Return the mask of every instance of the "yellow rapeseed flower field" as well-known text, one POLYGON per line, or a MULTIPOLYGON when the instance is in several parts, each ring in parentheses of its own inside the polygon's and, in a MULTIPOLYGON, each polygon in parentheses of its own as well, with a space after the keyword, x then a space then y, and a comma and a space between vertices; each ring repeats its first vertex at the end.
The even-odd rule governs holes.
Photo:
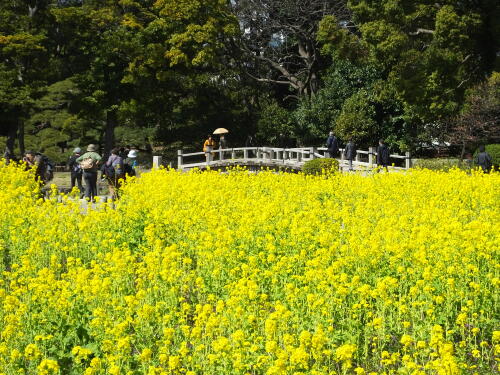
POLYGON ((365 177, 353 174, 321 177, 265 172, 252 175, 239 169, 226 174, 156 170, 126 184, 116 209, 106 204, 83 211, 78 201, 68 195, 58 199, 39 200, 32 173, 0 161, 0 374, 167 374, 198 375, 205 374, 416 375, 495 374, 500 370, 500 260, 500 174, 465 173, 457 170, 445 173, 421 170, 404 173, 383 173, 365 177))

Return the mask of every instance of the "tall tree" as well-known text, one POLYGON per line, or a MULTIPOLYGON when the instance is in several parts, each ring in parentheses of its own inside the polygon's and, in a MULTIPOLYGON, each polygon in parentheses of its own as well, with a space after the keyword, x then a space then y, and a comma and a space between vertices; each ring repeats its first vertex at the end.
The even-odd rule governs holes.
POLYGON ((262 82, 285 86, 289 90, 289 94, 297 98, 313 96, 320 87, 319 71, 323 68, 317 38, 318 24, 325 16, 334 15, 339 23, 346 24, 350 18, 345 0, 236 0, 232 2, 234 11, 240 23, 241 34, 238 43, 244 55, 243 65, 249 75, 262 82))
POLYGON ((0 2, 0 65, 0 127, 3 133, 8 137, 6 145, 6 154, 13 155, 15 140, 18 136, 20 152, 24 152, 24 122, 28 115, 30 105, 37 94, 40 88, 44 86, 48 73, 49 46, 50 42, 47 36, 52 17, 49 10, 52 0, 33 0, 27 1, 13 0, 0 2))
POLYGON ((440 121, 458 112, 463 104, 465 91, 482 79, 492 70, 497 52, 500 48, 498 21, 500 14, 500 4, 496 0, 472 1, 462 1, 448 0, 437 2, 422 0, 349 0, 349 6, 353 13, 353 18, 364 39, 372 48, 372 56, 376 62, 382 66, 388 78, 396 87, 400 96, 407 104, 409 113, 413 113, 424 123, 440 121))

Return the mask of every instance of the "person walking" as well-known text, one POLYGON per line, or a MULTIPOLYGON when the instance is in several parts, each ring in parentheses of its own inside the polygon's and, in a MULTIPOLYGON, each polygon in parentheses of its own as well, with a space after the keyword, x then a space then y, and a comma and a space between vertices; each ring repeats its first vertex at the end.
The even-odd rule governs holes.
POLYGON ((349 171, 353 171, 353 160, 355 159, 356 155, 356 148, 354 143, 352 139, 351 138, 347 144, 346 143, 345 150, 345 157, 348 161, 349 169, 349 171))
POLYGON ((330 158, 335 158, 339 150, 338 146, 338 142, 337 139, 332 131, 330 131, 326 142, 327 150, 327 157, 330 158))
POLYGON ((203 152, 205 153, 206 161, 207 162, 208 162, 212 161, 212 151, 214 150, 215 146, 215 142, 212 137, 212 135, 208 135, 208 136, 204 143, 203 148, 203 152))
POLYGON ((476 165, 480 166, 482 169, 484 173, 488 173, 491 171, 492 165, 492 159, 490 155, 486 152, 485 147, 484 145, 480 145, 479 148, 479 152, 476 158, 476 165))
POLYGON ((108 183, 109 191, 112 197, 112 199, 116 199, 118 196, 118 192, 120 185, 120 180, 124 178, 124 163, 123 159, 120 155, 120 149, 114 148, 111 152, 111 154, 105 164, 105 173, 108 183))
POLYGON ((383 139, 379 139, 379 145, 377 149, 377 164, 380 168, 381 165, 387 171, 388 171, 389 157, 389 150, 383 139))
POLYGON ((90 201, 95 202, 95 198, 97 195, 97 181, 98 167, 100 162, 102 158, 97 152, 97 146, 93 144, 89 144, 87 148, 87 152, 82 155, 75 160, 79 163, 83 171, 83 179, 85 182, 85 198, 90 201))
POLYGON ((83 172, 79 163, 75 161, 81 156, 81 149, 78 147, 73 150, 73 155, 71 155, 69 159, 67 164, 70 170, 71 180, 71 189, 75 188, 76 183, 81 194, 83 194, 84 189, 82 183, 83 172))

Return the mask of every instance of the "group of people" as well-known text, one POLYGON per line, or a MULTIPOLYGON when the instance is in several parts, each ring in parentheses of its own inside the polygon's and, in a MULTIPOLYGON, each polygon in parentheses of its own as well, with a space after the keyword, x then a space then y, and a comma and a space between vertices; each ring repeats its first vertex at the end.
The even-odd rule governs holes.
MULTIPOLYGON (((377 148, 376 155, 377 156, 376 161, 378 166, 383 168, 387 171, 388 169, 390 153, 388 147, 383 139, 379 139, 379 144, 377 148)), ((356 146, 353 140, 354 139, 350 139, 345 146, 344 153, 344 159, 348 161, 349 171, 353 171, 353 161, 355 160, 357 151, 356 146)), ((327 157, 334 158, 338 155, 339 151, 339 144, 338 140, 334 135, 334 134, 331 130, 326 142, 327 150, 327 157)))
POLYGON ((84 191, 84 197, 88 200, 94 201, 97 194, 97 186, 98 172, 102 171, 102 178, 106 179, 108 183, 110 193, 113 198, 117 198, 118 190, 120 186, 121 180, 126 178, 126 176, 135 176, 136 172, 138 151, 134 149, 118 148, 114 148, 111 152, 111 154, 106 162, 102 164, 102 157, 100 156, 96 145, 89 144, 85 153, 78 147, 74 149, 73 154, 69 159, 67 164, 70 169, 71 175, 71 189, 77 186, 81 193, 84 191), (82 180, 85 182, 85 189, 83 189, 82 180))
MULTIPOLYGON (((388 147, 383 139, 380 138, 376 153, 376 162, 378 166, 383 168, 387 171, 388 169, 390 153, 388 147)), ((486 151, 484 145, 480 145, 478 151, 477 158, 476 156, 475 164, 480 167, 485 173, 489 173, 491 170, 493 165, 491 156, 486 151)), ((328 157, 335 158, 339 151, 339 146, 338 141, 333 132, 330 132, 326 142, 328 157)), ((349 166, 349 171, 353 171, 353 161, 356 157, 356 146, 351 138, 345 146, 344 157, 348 162, 349 166)), ((470 161, 470 165, 472 168, 472 155, 470 161)))
MULTIPOLYGON (((212 161, 215 153, 213 152, 216 148, 217 147, 217 143, 215 139, 213 138, 211 134, 209 134, 203 145, 203 152, 205 153, 206 161, 208 162, 212 161)), ((227 141, 224 135, 220 135, 219 142, 218 147, 219 145, 219 149, 226 149, 228 148, 227 141)), ((221 152, 220 150, 220 155, 223 159, 224 155, 222 151, 221 152)))

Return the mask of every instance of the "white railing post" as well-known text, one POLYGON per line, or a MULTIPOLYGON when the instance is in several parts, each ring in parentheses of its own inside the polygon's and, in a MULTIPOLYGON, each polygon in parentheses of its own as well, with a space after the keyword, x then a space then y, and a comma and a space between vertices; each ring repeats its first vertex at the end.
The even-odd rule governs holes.
POLYGON ((245 148, 243 151, 243 158, 244 160, 248 159, 248 150, 245 148))
POLYGON ((223 153, 222 148, 219 148, 219 160, 224 160, 224 151, 223 153))
POLYGON ((303 157, 302 152, 303 151, 297 151, 297 162, 301 162, 302 160, 302 155, 303 157))
POLYGON ((272 161, 274 158, 274 151, 273 149, 269 149, 269 161, 272 161))
POLYGON ((359 163, 360 161, 360 155, 356 149, 356 153, 355 158, 356 163, 359 163))
POLYGON ((236 153, 234 149, 235 148, 231 148, 231 159, 234 159, 232 160, 236 159, 236 153))
POLYGON ((340 165, 342 166, 344 162, 345 156, 345 149, 340 149, 340 154, 341 158, 340 165))
POLYGON ((409 151, 408 150, 405 154, 405 167, 406 169, 410 169, 411 167, 411 156, 409 151))
POLYGON ((181 149, 179 150, 178 151, 178 169, 182 169, 183 161, 183 150, 181 149))
POLYGON ((153 156, 153 169, 159 169, 162 164, 162 156, 153 156))
POLYGON ((368 154, 369 160, 368 162, 370 167, 373 167, 373 165, 374 147, 369 147, 369 151, 368 154))
POLYGON ((316 155, 317 149, 316 147, 311 147, 310 152, 310 158, 312 159, 316 159, 316 155))

